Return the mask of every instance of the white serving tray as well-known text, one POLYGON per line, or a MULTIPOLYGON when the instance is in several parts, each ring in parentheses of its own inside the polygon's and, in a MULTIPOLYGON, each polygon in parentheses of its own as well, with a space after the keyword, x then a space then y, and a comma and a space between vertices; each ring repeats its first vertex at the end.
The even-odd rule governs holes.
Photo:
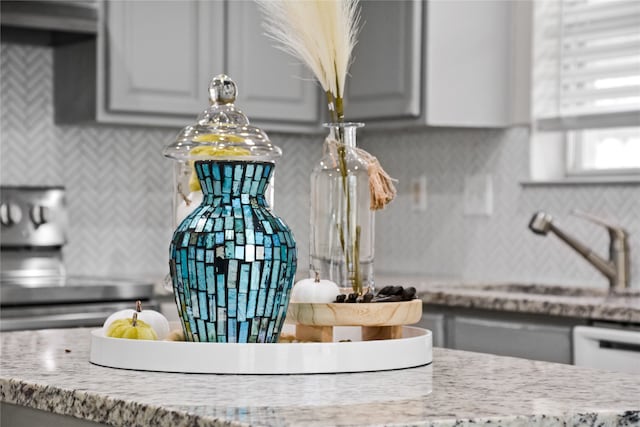
MULTIPOLYGON (((432 362, 432 334, 429 330, 404 326, 402 339, 360 341, 360 327, 334 327, 334 343, 285 343, 273 344, 251 343, 205 343, 133 340, 105 337, 102 328, 91 332, 90 363, 107 367, 147 371, 220 374, 291 374, 340 373, 391 370, 421 366, 432 362), (352 342, 337 342, 350 338, 352 342)), ((285 325, 283 332, 287 332, 293 325, 285 325)))

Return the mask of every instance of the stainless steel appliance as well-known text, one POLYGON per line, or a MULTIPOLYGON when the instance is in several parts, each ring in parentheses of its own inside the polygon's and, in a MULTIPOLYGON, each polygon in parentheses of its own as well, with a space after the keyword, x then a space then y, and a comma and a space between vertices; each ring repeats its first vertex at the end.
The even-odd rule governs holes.
POLYGON ((136 300, 143 300, 145 308, 157 309, 157 304, 153 299, 153 283, 119 278, 68 276, 65 272, 62 250, 65 243, 68 227, 64 187, 41 187, 1 186, 0 191, 0 331, 102 325, 107 316, 115 311, 133 307, 136 300))

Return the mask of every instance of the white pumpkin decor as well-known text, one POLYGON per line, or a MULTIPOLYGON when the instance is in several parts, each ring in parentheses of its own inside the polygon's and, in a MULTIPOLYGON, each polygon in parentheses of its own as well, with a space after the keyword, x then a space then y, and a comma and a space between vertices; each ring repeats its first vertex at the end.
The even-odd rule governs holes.
POLYGON ((128 319, 132 317, 134 313, 137 313, 137 318, 148 324, 155 332, 159 340, 165 339, 169 334, 170 330, 168 321, 164 315, 154 310, 143 310, 141 301, 137 300, 136 303, 136 310, 130 309, 121 310, 110 315, 103 324, 103 330, 106 332, 111 323, 120 319, 128 319))
POLYGON ((340 290, 336 283, 329 280, 320 280, 320 275, 316 272, 315 279, 304 279, 297 282, 292 289, 291 302, 308 303, 330 303, 335 301, 337 295, 340 294, 340 290))

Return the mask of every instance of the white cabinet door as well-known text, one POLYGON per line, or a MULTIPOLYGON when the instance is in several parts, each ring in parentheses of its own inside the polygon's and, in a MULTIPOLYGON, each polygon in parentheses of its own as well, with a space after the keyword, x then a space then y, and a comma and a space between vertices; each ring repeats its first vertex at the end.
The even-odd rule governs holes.
POLYGON ((185 115, 192 118, 207 106, 207 89, 210 78, 223 71, 224 47, 224 3, 220 1, 193 0, 127 1, 106 1, 107 49, 106 109, 110 112, 128 112, 150 114, 185 115))
POLYGON ((418 0, 387 0, 383 1, 361 1, 361 31, 353 55, 353 60, 346 88, 345 119, 350 120, 362 120, 414 118, 420 115, 421 90, 422 24, 422 2, 418 0))
POLYGON ((237 83, 239 90, 237 104, 249 118, 253 122, 263 125, 266 129, 285 129, 298 124, 319 126, 321 105, 319 87, 306 68, 299 60, 274 47, 274 41, 265 35, 261 24, 263 17, 254 1, 229 1, 228 6, 227 35, 228 61, 228 73, 237 83))

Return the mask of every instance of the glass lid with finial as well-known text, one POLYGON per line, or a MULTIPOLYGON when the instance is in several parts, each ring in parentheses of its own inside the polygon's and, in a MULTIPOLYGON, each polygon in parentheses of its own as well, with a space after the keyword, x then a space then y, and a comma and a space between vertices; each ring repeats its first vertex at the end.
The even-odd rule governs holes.
MULTIPOLYGON (((196 123, 185 127, 171 143, 164 148, 163 152, 165 156, 174 160, 173 209, 174 227, 178 224, 202 202, 203 194, 193 165, 200 160, 255 162, 275 162, 281 155, 281 149, 271 143, 266 133, 260 129, 249 124, 249 120, 234 104, 237 94, 237 88, 235 82, 225 75, 218 75, 212 79, 209 88, 210 106, 200 114, 196 123)), ((270 206, 273 206, 273 183, 271 180, 265 193, 270 206)))
POLYGON ((237 85, 227 76, 222 74, 213 78, 209 86, 209 96, 211 105, 200 114, 195 124, 187 126, 181 131, 173 142, 166 146, 163 152, 165 156, 180 161, 192 161, 210 159, 224 160, 228 159, 252 161, 268 161, 273 162, 283 154, 280 148, 272 144, 265 132, 258 128, 249 124, 249 120, 234 104, 237 94, 237 85))

